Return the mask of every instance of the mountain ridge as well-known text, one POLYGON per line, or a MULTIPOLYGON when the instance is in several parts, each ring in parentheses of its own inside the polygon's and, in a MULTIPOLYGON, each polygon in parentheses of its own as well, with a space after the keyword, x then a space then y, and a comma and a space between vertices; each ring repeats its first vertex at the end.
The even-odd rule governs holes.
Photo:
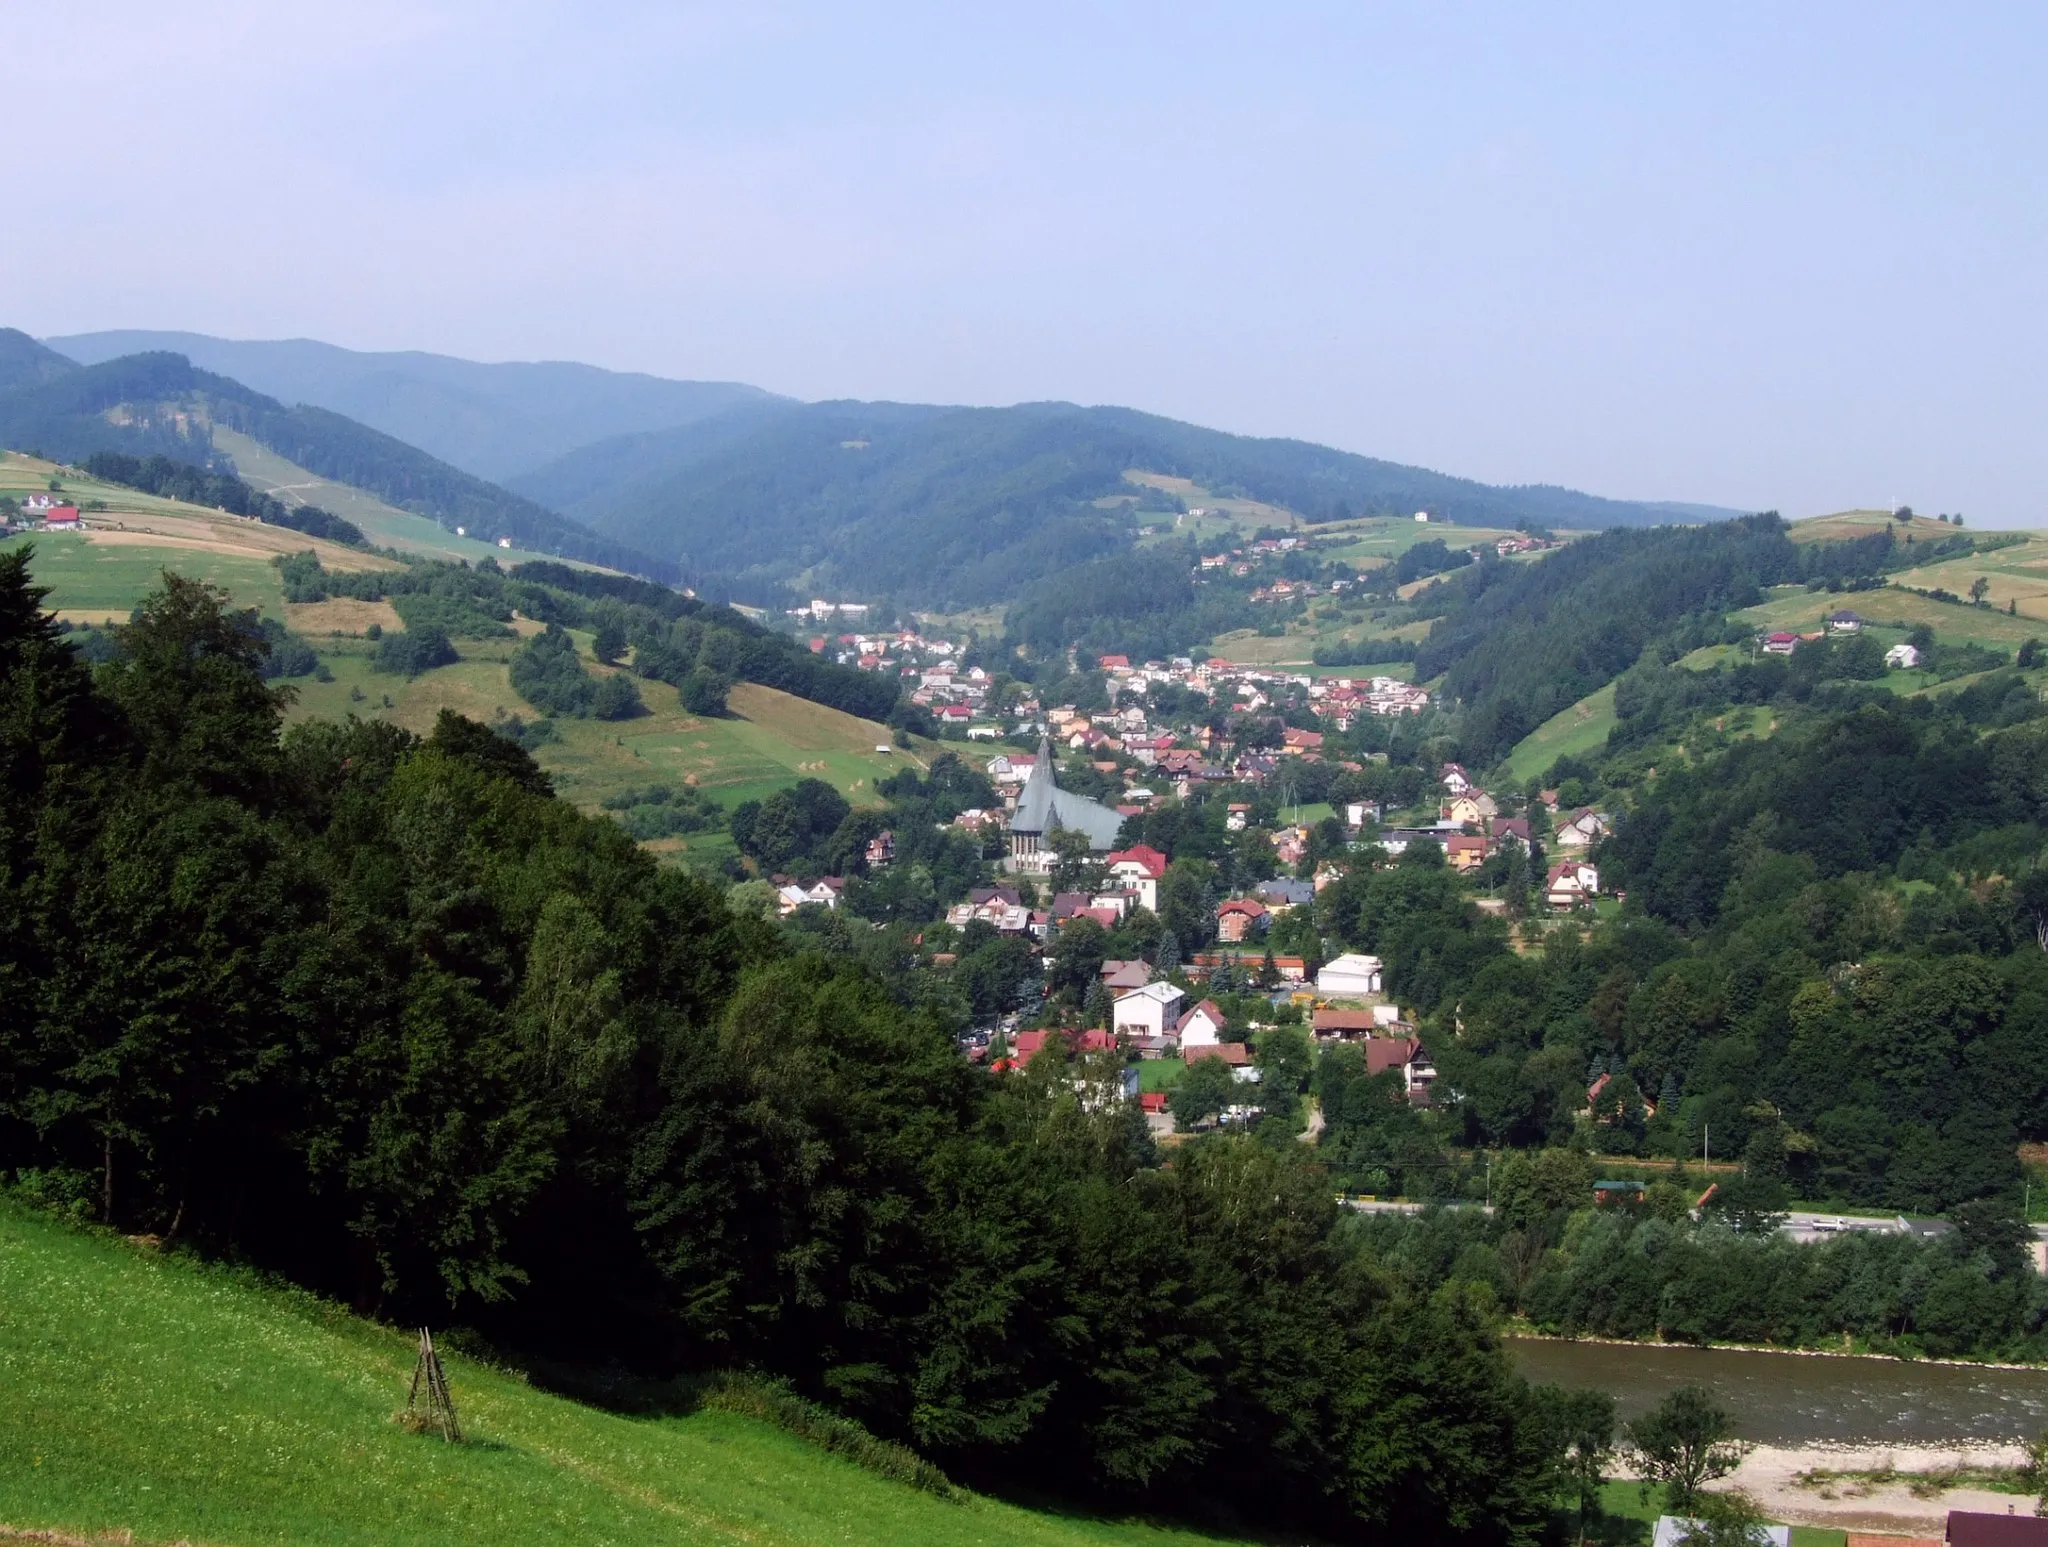
POLYGON ((989 408, 836 400, 810 404, 761 403, 695 424, 596 443, 511 482, 517 491, 615 538, 677 562, 691 576, 724 575, 752 599, 771 601, 779 587, 804 585, 939 604, 975 605, 1006 596, 1055 569, 1122 550, 1136 539, 1127 470, 1183 476, 1221 495, 1250 497, 1316 522, 1361 515, 1431 514, 1476 526, 1643 526, 1706 518, 1713 508, 1618 501, 1551 486, 1500 487, 1291 439, 1238 436, 1120 407, 1035 403, 989 408))
POLYGON ((356 351, 315 339, 235 340, 176 330, 118 329, 51 338, 44 343, 86 365, 137 353, 165 351, 182 354, 200 368, 232 378, 282 402, 330 410, 404 441, 474 476, 498 482, 594 440, 688 423, 772 394, 743 383, 686 381, 565 361, 478 362, 426 351, 356 351))
POLYGON ((325 409, 286 406, 234 379, 202 370, 180 355, 154 352, 76 367, 0 390, 0 446, 35 451, 75 464, 96 452, 167 456, 177 461, 218 465, 210 430, 216 422, 246 434, 279 455, 319 475, 372 492, 392 504, 427 513, 446 527, 467 526, 481 539, 509 538, 530 549, 669 579, 670 567, 532 502, 440 461, 418 448, 325 409))
MULTIPOLYGON (((280 455, 438 518, 531 543, 544 532, 565 556, 592 558, 604 546, 622 567, 772 606, 800 591, 949 607, 1001 602, 1072 566, 1131 550, 1144 532, 1137 513, 1175 509, 1175 498, 1133 488, 1126 473, 1162 474, 1217 497, 1272 507, 1276 519, 1312 525, 1363 515, 1404 517, 1418 510, 1471 526, 1581 529, 1697 522, 1739 513, 1696 504, 1611 499, 1553 485, 1495 485, 1290 438, 1243 436, 1114 405, 1035 402, 992 407, 836 399, 807 404, 737 383, 678 383, 563 361, 490 365, 420 352, 365 354, 310 340, 236 342, 200 335, 121 330, 51 339, 84 359, 143 341, 189 345, 192 370, 235 367, 223 375, 274 402, 263 416, 280 455), (494 484, 475 468, 505 465, 515 452, 530 465, 494 484)), ((0 348, 0 374, 56 370, 63 357, 24 337, 0 348)))

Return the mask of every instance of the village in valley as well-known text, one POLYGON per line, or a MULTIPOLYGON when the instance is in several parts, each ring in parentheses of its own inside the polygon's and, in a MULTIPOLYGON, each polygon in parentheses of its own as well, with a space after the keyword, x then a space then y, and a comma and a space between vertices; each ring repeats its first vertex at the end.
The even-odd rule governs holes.
MULTIPOLYGON (((913 939, 929 969, 942 977, 985 941, 1012 940, 1030 953, 1032 969, 1015 1001, 962 1035, 965 1055, 997 1072, 1021 1072, 1048 1055, 1073 1066, 1075 1084, 1138 1103, 1157 1137, 1263 1120, 1266 1034, 1282 1030, 1313 1046, 1357 1043, 1368 1075, 1388 1074, 1411 1107, 1427 1109, 1437 1072, 1414 1020, 1389 993, 1387 963, 1325 939, 1316 919, 1317 896, 1352 872, 1404 864, 1442 867, 1458 878, 1477 906, 1535 945, 1549 924, 1600 907, 1603 893, 1593 851, 1612 825, 1607 812, 1563 802, 1558 788, 1490 792, 1460 763, 1417 764, 1433 723, 1431 691, 1397 675, 1244 663, 1205 653, 1136 661, 1123 654, 1074 655, 1065 687, 1080 682, 1087 699, 1058 703, 994 668, 987 651, 910 627, 860 628, 868 608, 816 599, 796 619, 843 630, 809 638, 810 649, 865 671, 897 674, 983 797, 952 814, 948 826, 980 843, 989 871, 913 939), (1202 1100, 1176 1097, 1202 1065, 1202 1100)), ((853 877, 774 875, 778 911, 840 910, 853 877)), ((1296 544, 1282 537, 1201 563, 1244 573, 1296 544)), ((896 861, 897 831, 868 838, 857 867, 870 882, 896 861)), ((1500 556, 1542 550, 1543 538, 1502 539, 1500 556)), ((1300 600, 1300 587, 1278 580, 1253 596, 1300 600)))

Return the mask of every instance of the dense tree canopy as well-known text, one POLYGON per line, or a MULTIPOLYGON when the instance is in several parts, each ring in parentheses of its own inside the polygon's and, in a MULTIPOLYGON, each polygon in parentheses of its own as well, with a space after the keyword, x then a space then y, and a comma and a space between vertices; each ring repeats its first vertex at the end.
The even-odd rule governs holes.
MULTIPOLYGON (((1004 1081, 960 1060, 943 1010, 905 1003, 850 950, 798 950, 703 881, 655 864, 618 825, 560 802, 518 746, 450 714, 424 739, 382 724, 306 722, 281 735, 281 692, 262 677, 263 634, 208 587, 170 578, 90 670, 40 611, 22 551, 0 562, 0 1166, 50 1205, 226 1251, 388 1315, 458 1314, 495 1336, 571 1357, 626 1358, 649 1370, 751 1364, 978 1479, 1016 1479, 1077 1500, 1449 1541, 1534 1542, 1546 1519, 1555 1446, 1526 1387, 1509 1371, 1478 1305, 1457 1294, 1412 1294, 1359 1250, 1300 1146, 1218 1137, 1159 1165, 1135 1111, 1092 1095, 1106 1072, 1049 1058, 1004 1081)), ((942 801, 961 775, 936 769, 918 798, 942 801)))

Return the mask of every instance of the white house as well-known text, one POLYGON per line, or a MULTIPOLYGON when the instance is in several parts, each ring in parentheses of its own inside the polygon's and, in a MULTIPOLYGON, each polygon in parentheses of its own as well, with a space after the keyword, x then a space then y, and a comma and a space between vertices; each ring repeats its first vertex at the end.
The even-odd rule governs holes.
POLYGON ((1324 964, 1317 974, 1316 987, 1318 993, 1333 997, 1366 997, 1381 993, 1383 963, 1375 956, 1360 954, 1344 954, 1324 964))
POLYGON ((1893 646, 1886 652, 1885 663, 1887 667, 1911 670, 1918 667, 1920 660, 1920 653, 1917 647, 1909 643, 1902 642, 1893 646))
POLYGON ((1583 861, 1564 861, 1551 867, 1546 878, 1545 901, 1553 908, 1570 908, 1591 902, 1599 893, 1599 881, 1596 867, 1583 861))
MULTIPOLYGON (((1690 1539, 1699 1522, 1678 1516, 1666 1515, 1660 1517, 1654 1527, 1652 1547, 1679 1547, 1690 1539)), ((1766 1525, 1755 1528, 1755 1540, 1759 1547, 1789 1547, 1791 1527, 1784 1525, 1766 1525)))
POLYGON ((1006 785, 1019 785, 1026 781, 1037 760, 1033 755, 1021 753, 1003 753, 991 758, 986 765, 986 772, 991 781, 999 786, 1006 785))
POLYGON ((827 877, 806 886, 789 883, 778 888, 778 910, 785 915, 807 904, 816 904, 836 909, 844 883, 841 878, 827 877))
POLYGON ((1158 906, 1158 885, 1165 873, 1168 863, 1167 855, 1140 843, 1129 849, 1112 852, 1106 856, 1108 871, 1113 883, 1122 890, 1133 895, 1138 905, 1156 913, 1158 906))
POLYGON ((1182 1048, 1218 1045, 1227 1026, 1227 1020, 1213 1001, 1205 999, 1179 1018, 1177 1029, 1182 1048))
POLYGON ((1558 825, 1554 839, 1557 848, 1586 848, 1611 832, 1611 820, 1608 814, 1594 811, 1590 808, 1582 808, 1565 822, 1558 825))
POLYGON ((1145 1037, 1166 1037, 1169 1028, 1177 1023, 1185 996, 1180 989, 1165 981, 1157 981, 1118 997, 1113 1004, 1113 1027, 1118 1034, 1145 1037))

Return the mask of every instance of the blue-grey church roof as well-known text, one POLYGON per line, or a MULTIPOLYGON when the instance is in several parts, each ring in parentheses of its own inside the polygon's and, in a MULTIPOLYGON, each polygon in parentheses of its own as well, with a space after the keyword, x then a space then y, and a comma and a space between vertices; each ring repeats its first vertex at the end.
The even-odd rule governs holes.
POLYGON ((1057 787, 1049 738, 1042 737, 1037 760, 1020 794, 1009 828, 1010 833, 1030 835, 1046 834, 1058 827, 1086 833, 1092 850, 1105 851, 1114 848, 1123 819, 1115 810, 1082 796, 1057 787))

